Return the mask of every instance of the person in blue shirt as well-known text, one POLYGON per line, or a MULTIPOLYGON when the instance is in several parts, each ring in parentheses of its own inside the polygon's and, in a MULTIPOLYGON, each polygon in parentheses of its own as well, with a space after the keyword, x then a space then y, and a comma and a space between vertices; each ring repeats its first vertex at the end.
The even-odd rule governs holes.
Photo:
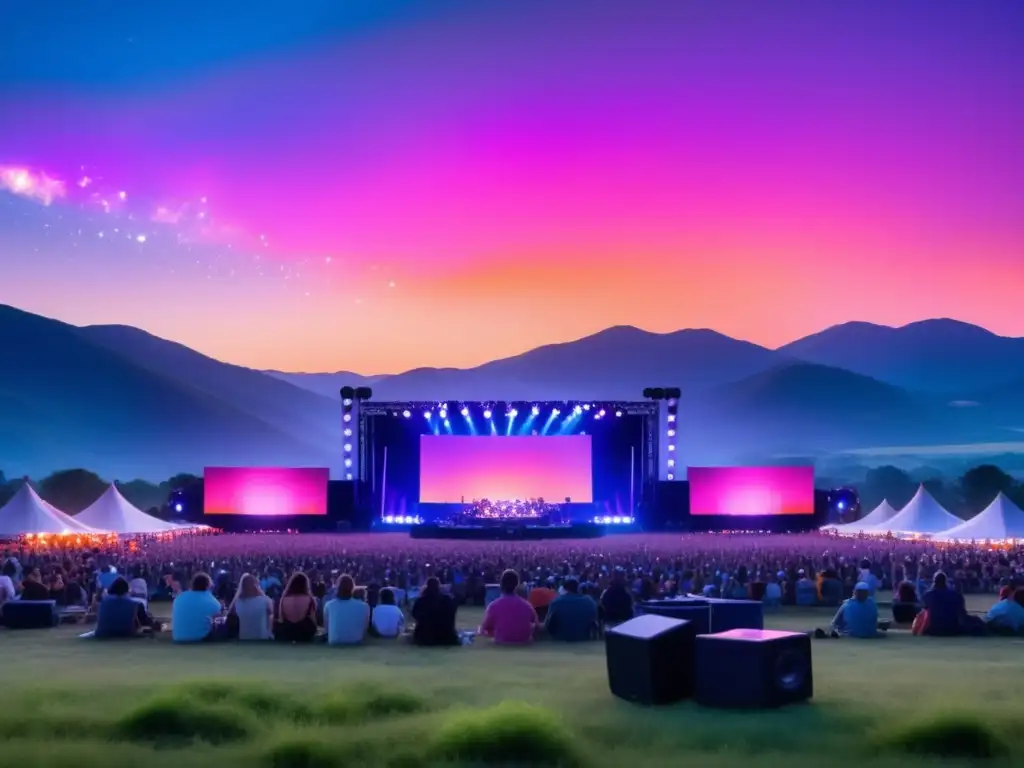
POLYGON ((206 573, 196 573, 192 580, 190 590, 182 592, 174 600, 172 607, 171 634, 174 641, 183 643, 200 642, 211 638, 215 619, 223 613, 223 607, 210 591, 212 580, 206 573))
POLYGON ((864 582, 859 582, 855 585, 853 597, 843 602, 832 621, 832 629, 840 635, 860 639, 874 638, 879 636, 878 625, 878 606, 870 595, 870 585, 864 582))
POLYGON ((124 578, 118 577, 110 585, 105 596, 99 603, 94 638, 101 639, 134 637, 140 633, 142 626, 140 611, 145 612, 144 607, 129 596, 129 584, 124 578))
POLYGON ((543 625, 552 639, 568 642, 579 642, 594 639, 598 615, 597 605, 589 596, 579 594, 579 584, 576 579, 570 578, 564 581, 562 585, 564 593, 557 597, 549 604, 543 625))
POLYGON ((928 614, 928 622, 925 635, 945 637, 965 634, 967 630, 967 614, 965 600, 961 593, 948 586, 946 574, 940 571, 934 575, 932 588, 922 596, 924 607, 928 614))
POLYGON ((990 631, 998 633, 1018 633, 1024 630, 1024 589, 1004 588, 1006 593, 989 611, 985 618, 985 622, 990 631))

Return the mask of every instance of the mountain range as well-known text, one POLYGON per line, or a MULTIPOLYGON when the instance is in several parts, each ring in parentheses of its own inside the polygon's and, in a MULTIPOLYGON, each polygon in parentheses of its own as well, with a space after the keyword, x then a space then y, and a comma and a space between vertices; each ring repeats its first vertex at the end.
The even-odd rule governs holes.
POLYGON ((221 362, 181 345, 128 326, 75 326, 0 305, 0 343, 5 361, 0 372, 0 468, 9 476, 36 475, 67 467, 86 467, 112 479, 158 479, 215 464, 327 465, 338 471, 341 438, 338 389, 345 385, 372 387, 375 400, 638 399, 646 386, 679 386, 682 390, 680 459, 692 463, 749 462, 780 454, 812 456, 876 446, 993 443, 1021 440, 1024 428, 1024 339, 997 336, 981 328, 953 320, 929 320, 898 328, 861 323, 842 324, 773 350, 702 328, 659 334, 627 326, 613 327, 576 341, 550 345, 468 369, 418 369, 394 375, 260 371, 221 362))

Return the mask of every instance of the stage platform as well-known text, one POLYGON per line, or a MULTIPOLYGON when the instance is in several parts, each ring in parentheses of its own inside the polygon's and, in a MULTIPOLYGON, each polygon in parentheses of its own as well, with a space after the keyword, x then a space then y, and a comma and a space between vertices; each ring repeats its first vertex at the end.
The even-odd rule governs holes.
POLYGON ((605 526, 587 523, 562 526, 526 526, 522 525, 490 526, 446 526, 430 524, 416 525, 410 528, 411 537, 417 539, 483 540, 510 541, 529 541, 559 539, 593 539, 603 537, 606 532, 605 526))

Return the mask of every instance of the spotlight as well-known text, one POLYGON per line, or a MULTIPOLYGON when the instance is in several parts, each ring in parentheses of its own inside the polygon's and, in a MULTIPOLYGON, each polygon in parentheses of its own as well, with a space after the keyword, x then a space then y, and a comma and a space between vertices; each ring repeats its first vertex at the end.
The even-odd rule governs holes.
POLYGON ((557 416, 560 414, 560 410, 557 408, 553 408, 552 413, 553 416, 557 416))
POLYGON ((670 423, 674 423, 676 420, 676 415, 674 414, 669 414, 666 420, 670 423))
POLYGON ((670 458, 667 462, 667 466, 670 467, 674 467, 675 465, 675 460, 670 458))
POLYGON ((469 410, 467 407, 463 407, 460 412, 463 417, 468 417, 469 415, 469 410))
POLYGON ((344 450, 347 454, 347 452, 351 452, 352 448, 352 446, 350 443, 346 443, 343 447, 344 450))
POLYGON ((612 523, 615 524, 621 524, 622 522, 622 518, 618 516, 616 516, 612 518, 612 523))
POLYGON ((352 399, 348 398, 344 398, 342 402, 344 407, 350 407, 353 403, 352 399))
POLYGON ((405 524, 411 524, 414 522, 414 518, 410 516, 406 516, 404 520, 405 524))
POLYGON ((667 436, 671 438, 676 436, 676 432, 675 429, 669 429, 667 432, 667 436))
POLYGON ((343 431, 343 435, 346 437, 351 437, 352 433, 352 432, 351 428, 345 428, 343 431))
POLYGON ((673 444, 668 446, 668 449, 670 452, 674 452, 676 448, 677 447, 673 444))
POLYGON ((432 416, 432 412, 428 411, 424 411, 424 417, 429 420, 432 416))
POLYGON ((344 460, 344 465, 347 469, 348 468, 352 466, 352 460, 351 458, 347 458, 345 459, 344 460))
POLYGON ((408 418, 407 419, 411 417, 411 412, 408 410, 404 410, 402 414, 404 418, 408 418))
POLYGON ((670 473, 667 474, 667 479, 670 480, 670 481, 675 479, 674 474, 670 473))
POLYGON ((509 418, 515 418, 519 415, 517 410, 513 408, 508 413, 509 418))
POLYGON ((615 415, 617 418, 621 418, 623 415, 623 414, 621 410, 617 411, 616 411, 615 415))
POLYGON ((343 421, 347 423, 352 421, 352 417, 351 413, 345 413, 343 416, 343 421))
POLYGON ((538 406, 533 406, 531 410, 531 412, 533 416, 537 416, 540 414, 540 410, 538 406))
POLYGON ((602 409, 598 412, 597 416, 599 417, 603 417, 606 415, 606 411, 603 409, 602 409))
POLYGON ((583 410, 588 411, 589 411, 591 407, 590 404, 584 404, 583 406, 583 410))
POLYGON ((447 410, 443 408, 439 411, 439 415, 441 419, 446 420, 447 418, 447 410))
POLYGON ((385 515, 384 522, 387 524, 393 524, 394 522, 394 517, 390 515, 386 516, 385 515))
POLYGON ((443 426, 447 428, 448 427, 450 427, 450 422, 446 417, 443 422, 443 426))
POLYGON ((354 478, 353 477, 352 473, 346 473, 345 478, 345 479, 350 481, 354 478))
POLYGON ((183 510, 183 505, 180 503, 178 503, 174 505, 174 509, 176 513, 181 513, 183 510))
POLYGON ((583 408, 578 405, 574 407, 573 412, 577 415, 579 415, 583 413, 583 408))
POLYGON ((489 409, 485 409, 483 412, 483 417, 486 419, 491 419, 492 417, 492 411, 489 409))

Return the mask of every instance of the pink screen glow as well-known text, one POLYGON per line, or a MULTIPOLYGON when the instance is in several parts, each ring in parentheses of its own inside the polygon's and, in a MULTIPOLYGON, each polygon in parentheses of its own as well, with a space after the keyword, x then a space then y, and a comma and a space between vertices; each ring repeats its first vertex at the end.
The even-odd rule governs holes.
POLYGON ((810 466, 793 466, 789 467, 692 467, 688 469, 691 515, 748 516, 777 515, 810 515, 814 513, 814 469, 810 466))
POLYGON ((328 468, 261 468, 239 467, 207 467, 204 472, 204 513, 208 515, 285 516, 293 515, 327 515, 328 468))
POLYGON ((458 503, 481 499, 504 500, 544 498, 547 502, 558 503, 569 497, 573 503, 589 503, 593 501, 591 449, 591 437, 586 435, 562 436, 476 436, 422 435, 420 446, 420 503, 458 503))

